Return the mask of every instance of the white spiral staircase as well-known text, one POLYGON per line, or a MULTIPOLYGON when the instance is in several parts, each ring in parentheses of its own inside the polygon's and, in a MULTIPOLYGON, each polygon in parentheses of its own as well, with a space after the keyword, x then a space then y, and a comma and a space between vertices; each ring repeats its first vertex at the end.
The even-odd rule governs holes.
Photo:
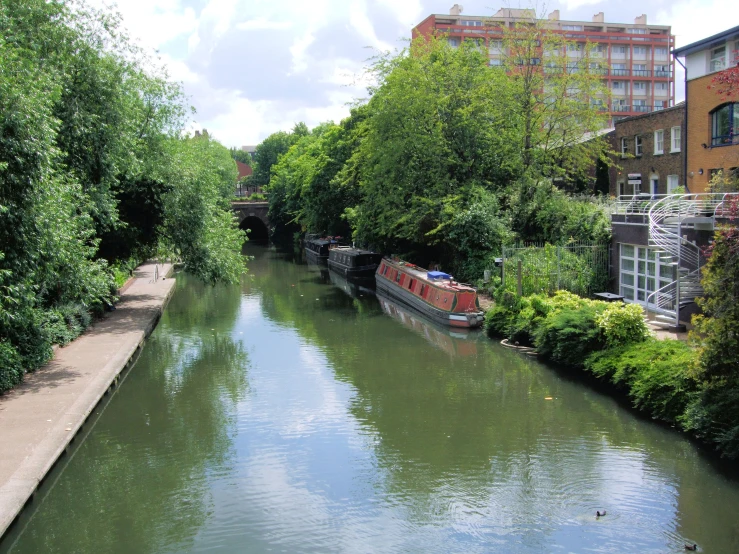
POLYGON ((691 229, 713 230, 716 218, 723 216, 729 197, 736 197, 738 193, 707 193, 697 194, 668 195, 654 202, 649 209, 649 245, 659 250, 659 257, 662 265, 670 265, 674 268, 673 279, 669 284, 649 294, 646 300, 647 310, 658 314, 654 323, 674 329, 685 328, 680 322, 680 311, 704 293, 700 283, 703 260, 700 247, 685 238, 685 232, 691 229))

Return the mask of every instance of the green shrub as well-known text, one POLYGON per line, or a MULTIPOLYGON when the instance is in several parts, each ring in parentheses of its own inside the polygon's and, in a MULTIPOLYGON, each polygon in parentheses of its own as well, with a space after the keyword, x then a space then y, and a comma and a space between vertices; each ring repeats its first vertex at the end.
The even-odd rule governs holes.
POLYGON ((605 344, 601 331, 596 322, 596 318, 601 308, 595 302, 576 309, 566 308, 550 312, 536 330, 534 336, 534 343, 540 355, 556 363, 576 368, 582 367, 586 358, 590 354, 603 348, 605 344))
POLYGON ((610 348, 644 341, 651 335, 645 321, 642 308, 636 304, 611 303, 597 316, 596 321, 603 332, 606 343, 610 348))
POLYGON ((92 323, 92 315, 83 305, 67 303, 45 313, 43 326, 48 336, 50 341, 54 344, 66 345, 80 335, 92 323))
POLYGON ((0 394, 12 388, 22 381, 24 372, 22 366, 21 357, 13 347, 5 341, 0 341, 0 394))
POLYGON ((739 458, 739 379, 735 378, 716 380, 704 384, 702 389, 689 404, 681 421, 684 428, 715 447, 723 456, 734 459, 739 458))
POLYGON ((654 418, 675 423, 683 415, 693 394, 697 389, 698 384, 692 376, 697 354, 689 345, 681 341, 652 339, 639 343, 634 343, 591 354, 585 362, 585 369, 597 377, 608 381, 625 391, 636 408, 648 413, 654 418))

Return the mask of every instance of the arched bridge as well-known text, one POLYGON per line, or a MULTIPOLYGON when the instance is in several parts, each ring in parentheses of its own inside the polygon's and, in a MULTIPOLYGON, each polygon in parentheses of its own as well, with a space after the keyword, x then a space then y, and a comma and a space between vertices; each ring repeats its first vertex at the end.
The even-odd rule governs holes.
POLYGON ((266 240, 269 236, 268 202, 251 202, 235 201, 231 203, 232 209, 238 218, 240 229, 249 230, 249 238, 253 240, 266 240))

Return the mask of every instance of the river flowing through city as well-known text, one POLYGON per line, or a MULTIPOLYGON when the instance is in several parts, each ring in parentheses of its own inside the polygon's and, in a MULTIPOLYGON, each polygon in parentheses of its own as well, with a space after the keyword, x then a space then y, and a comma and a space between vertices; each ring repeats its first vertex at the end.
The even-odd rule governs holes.
POLYGON ((672 430, 639 417, 617 401, 563 370, 555 370, 486 338, 482 332, 451 332, 376 296, 367 287, 352 285, 273 248, 249 246, 249 272, 240 285, 209 287, 181 274, 174 296, 137 362, 70 454, 58 464, 26 512, 0 545, 0 552, 160 553, 167 552, 616 552, 683 552, 685 543, 698 543, 700 552, 739 553, 739 477, 736 471, 672 430), (595 518, 596 510, 606 510, 606 517, 595 518))

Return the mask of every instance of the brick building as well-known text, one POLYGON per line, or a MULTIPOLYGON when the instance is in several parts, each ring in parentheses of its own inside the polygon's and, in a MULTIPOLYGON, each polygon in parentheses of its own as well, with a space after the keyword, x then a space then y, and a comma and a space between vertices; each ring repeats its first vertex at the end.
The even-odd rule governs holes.
MULTIPOLYGON (((674 78, 674 61, 669 54, 675 42, 670 26, 648 25, 646 15, 639 16, 630 24, 605 22, 604 13, 600 12, 589 21, 560 20, 560 10, 554 10, 543 23, 545 28, 574 42, 566 55, 575 62, 582 56, 585 43, 598 43, 595 54, 606 67, 601 70, 604 83, 611 93, 610 118, 609 125, 623 117, 656 111, 673 106, 675 97, 674 78)), ((448 15, 430 14, 412 30, 412 38, 442 33, 447 35, 451 46, 459 46, 463 40, 472 40, 487 49, 491 66, 500 65, 502 56, 502 29, 535 19, 535 11, 528 9, 501 9, 492 16, 474 16, 462 15, 462 7, 455 4, 448 15)))
POLYGON ((708 88, 716 74, 739 63, 739 26, 677 49, 672 54, 677 58, 684 58, 686 70, 687 134, 686 146, 687 152, 687 187, 691 193, 705 192, 712 175, 719 170, 736 172, 739 167, 739 93, 728 99, 718 94, 717 90, 708 88))
POLYGON ((674 107, 659 111, 623 119, 616 122, 613 142, 613 146, 617 153, 616 165, 610 168, 610 194, 616 196, 627 196, 645 193, 652 195, 672 193, 676 188, 685 185, 684 174, 684 154, 685 135, 684 131, 685 103, 682 102, 674 107))

